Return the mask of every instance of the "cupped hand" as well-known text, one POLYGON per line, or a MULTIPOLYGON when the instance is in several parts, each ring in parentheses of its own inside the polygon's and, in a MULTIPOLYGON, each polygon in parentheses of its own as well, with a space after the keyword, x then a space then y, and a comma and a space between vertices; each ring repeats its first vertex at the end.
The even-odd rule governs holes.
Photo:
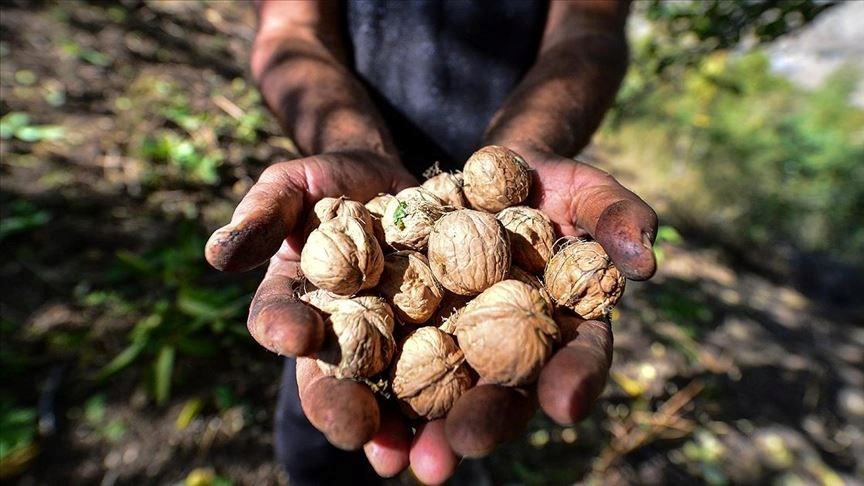
MULTIPOLYGON (((310 358, 297 360, 298 385, 303 409, 312 424, 324 433, 333 444, 346 449, 363 448, 373 467, 382 476, 394 476, 410 465, 420 481, 432 484, 445 481, 455 470, 459 456, 478 457, 488 454, 499 444, 521 433, 538 405, 559 424, 571 424, 585 417, 604 386, 611 362, 612 336, 609 323, 562 315, 556 317, 562 327, 563 345, 544 368, 535 389, 525 390, 482 383, 462 395, 446 418, 419 425, 413 430, 396 409, 378 403, 367 385, 324 376, 310 358)), ((319 314, 293 297, 292 286, 297 277, 304 216, 321 197, 344 195, 363 202, 382 192, 394 193, 417 182, 399 165, 370 154, 330 154, 286 162, 269 167, 239 205, 230 223, 213 234, 206 247, 207 260, 218 270, 243 271, 270 260, 268 271, 252 302, 248 322, 250 333, 263 347, 283 355, 310 356, 321 346, 325 332, 319 314)), ((530 148, 510 146, 524 156, 534 170, 535 184, 529 204, 546 212, 563 235, 590 234, 606 248, 613 260, 629 278, 641 280, 651 277, 655 268, 651 246, 656 230, 656 215, 644 202, 604 172, 587 165, 530 148)))

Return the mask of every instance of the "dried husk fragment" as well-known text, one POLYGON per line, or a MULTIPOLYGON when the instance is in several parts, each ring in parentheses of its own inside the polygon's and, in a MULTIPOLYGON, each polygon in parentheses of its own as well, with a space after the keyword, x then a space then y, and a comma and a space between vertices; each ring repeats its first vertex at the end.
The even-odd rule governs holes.
POLYGON ((359 379, 373 376, 385 370, 391 362, 395 349, 395 341, 393 333, 395 323, 393 313, 383 298, 370 296, 364 296, 348 299, 319 300, 317 304, 325 317, 325 330, 326 336, 324 346, 316 355, 319 367, 325 374, 339 378, 359 379))
POLYGON ((505 280, 494 285, 475 298, 460 314, 456 331, 456 336, 468 362, 486 382, 510 386, 521 386, 535 381, 544 365, 552 355, 553 349, 560 336, 559 328, 552 317, 548 302, 537 289, 528 284, 514 280, 505 280))
POLYGON ((571 237, 562 248, 552 256, 544 273, 544 282, 549 293, 558 305, 568 308, 586 319, 595 319, 607 316, 623 293, 626 281, 625 277, 615 266, 600 244, 594 241, 586 241, 571 237))
POLYGON ((525 206, 514 206, 502 210, 496 216, 506 229, 510 240, 513 263, 534 274, 542 273, 552 253, 556 235, 550 219, 542 212, 536 209, 525 206))
POLYGON ((373 288, 378 283, 383 267, 383 255, 380 247, 374 236, 366 231, 361 220, 348 216, 322 222, 309 236, 301 252, 301 269, 305 277, 316 287, 341 295, 352 295, 363 289, 373 288))
POLYGON ((430 266, 437 280, 450 291, 462 295, 476 295, 505 278, 509 270, 511 262, 510 244, 506 232, 500 222, 492 214, 466 209, 462 209, 443 216, 435 225, 429 237, 428 255, 430 266))
POLYGON ((430 178, 423 183, 422 187, 426 189, 441 199, 444 205, 452 206, 458 208, 464 208, 467 204, 462 187, 463 185, 463 177, 461 173, 443 172, 430 178))
POLYGON ((463 172, 463 191, 472 208, 482 210, 487 212, 496 213, 507 207, 516 205, 525 200, 530 191, 531 179, 528 165, 522 157, 511 150, 504 147, 492 145, 482 148, 473 154, 464 165, 463 172))
POLYGON ((435 222, 452 209, 444 206, 441 200, 430 192, 420 187, 412 187, 399 192, 393 199, 388 202, 382 221, 386 242, 394 248, 422 251, 426 248, 429 235, 435 222))
POLYGON ((403 412, 410 417, 431 420, 444 417, 459 397, 473 385, 473 377, 465 362, 464 356, 452 337, 434 327, 422 327, 408 335, 401 344, 391 369, 391 386, 403 412))
POLYGON ((422 253, 406 250, 393 253, 385 257, 384 268, 379 284, 379 291, 392 305, 397 317, 404 322, 415 324, 426 322, 433 316, 442 300, 444 291, 435 279, 429 266, 427 258, 422 253))

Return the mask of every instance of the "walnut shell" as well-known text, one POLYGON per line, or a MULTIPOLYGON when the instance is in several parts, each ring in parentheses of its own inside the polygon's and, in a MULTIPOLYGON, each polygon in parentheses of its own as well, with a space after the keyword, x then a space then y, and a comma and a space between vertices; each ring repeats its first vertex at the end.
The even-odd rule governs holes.
POLYGON ((371 214, 364 205, 358 202, 342 197, 337 198, 325 197, 320 200, 314 205, 313 210, 307 221, 306 230, 307 235, 313 230, 319 226, 321 222, 327 221, 341 217, 348 216, 356 218, 362 222, 365 230, 371 234, 374 234, 371 214))
POLYGON ((422 327, 408 335, 402 343, 391 368, 391 379, 392 389, 404 413, 410 417, 431 420, 444 417, 459 397, 473 385, 473 377, 465 362, 464 356, 452 337, 434 327, 422 327))
POLYGON ((472 299, 472 297, 459 295, 446 291, 445 295, 436 314, 430 324, 449 334, 455 334, 458 318, 463 310, 472 299))
POLYGON ((551 356, 555 343, 560 339, 560 330, 551 315, 548 303, 537 290, 528 284, 514 280, 505 280, 494 285, 475 298, 460 314, 456 331, 456 336, 468 362, 481 378, 489 382, 509 386, 518 386, 528 384, 536 380, 543 366, 551 356))
POLYGON ((394 197, 392 194, 378 194, 378 195, 366 203, 365 207, 369 211, 374 234, 382 248, 386 250, 389 246, 386 242, 382 221, 386 206, 394 197))
POLYGON ((317 229, 311 232, 301 252, 300 268, 307 279, 317 287, 341 295, 352 295, 362 289, 372 288, 378 283, 383 267, 383 255, 380 247, 373 235, 366 231, 361 220, 347 216, 322 222, 317 229))
POLYGON ((500 222, 492 214, 466 209, 461 209, 446 215, 436 222, 429 237, 428 248, 428 256, 431 268, 437 280, 450 291, 462 295, 475 295, 504 279, 509 271, 511 260, 510 244, 506 232, 500 222))
POLYGON ((422 187, 437 196, 446 205, 458 208, 464 208, 467 204, 462 188, 463 182, 463 177, 461 173, 443 172, 423 182, 422 187))
POLYGON ((519 204, 527 198, 530 189, 531 177, 527 163, 520 155, 504 147, 492 145, 482 148, 473 154, 464 165, 463 174, 464 181, 463 188, 464 193, 472 208, 495 213, 507 207, 519 204))
POLYGON ((316 355, 319 367, 325 374, 339 378, 347 378, 354 379, 370 377, 383 371, 390 365, 395 349, 395 340, 393 335, 394 317, 389 305, 381 297, 364 296, 350 299, 336 299, 319 302, 322 311, 327 317, 325 321, 325 342, 322 348, 316 355))
POLYGON ((516 206, 503 209, 496 216, 506 229, 510 240, 513 263, 532 273, 541 273, 544 269, 553 252, 553 246, 556 239, 555 232, 550 219, 542 211, 524 206, 516 206))
POLYGON ((422 251, 426 248, 429 235, 435 222, 452 209, 444 207, 442 201, 432 193, 420 187, 412 187, 399 192, 387 205, 382 221, 386 242, 397 249, 408 249, 418 251, 422 251))
POLYGON ((544 272, 545 286, 556 303, 572 310, 586 319, 601 318, 609 313, 623 293, 626 281, 624 276, 614 265, 600 244, 594 241, 587 241, 571 238, 565 246, 552 256, 544 272))
POLYGON ((427 258, 421 253, 406 250, 393 253, 385 257, 384 268, 379 284, 379 291, 392 305, 397 317, 404 322, 415 324, 423 323, 430 319, 434 314, 443 297, 443 290, 435 279, 429 266, 427 258))
POLYGON ((512 265, 507 277, 507 280, 517 280, 527 284, 538 290, 548 305, 549 312, 553 312, 555 307, 550 295, 549 294, 540 278, 533 274, 527 272, 516 265, 512 265))

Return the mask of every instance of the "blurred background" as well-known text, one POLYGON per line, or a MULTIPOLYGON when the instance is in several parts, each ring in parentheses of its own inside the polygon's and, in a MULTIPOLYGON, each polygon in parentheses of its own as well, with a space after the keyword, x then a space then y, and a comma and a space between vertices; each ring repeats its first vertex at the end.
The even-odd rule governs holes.
MULTIPOLYGON (((579 426, 561 428, 538 414, 525 434, 484 460, 464 463, 472 484, 667 483, 844 484, 864 478, 864 169, 864 4, 800 0, 736 2, 707 0, 678 2, 636 1, 630 27, 632 66, 616 104, 584 158, 612 172, 656 208, 662 221, 656 250, 661 269, 651 282, 632 283, 614 316, 616 356, 608 386, 592 416, 579 426)), ((4 1, 0 18, 0 255, 0 480, 28 484, 286 484, 272 460, 271 425, 281 361, 253 344, 245 329, 245 311, 260 274, 221 275, 207 267, 201 251, 210 231, 228 220, 233 206, 268 163, 297 156, 290 140, 282 136, 247 77, 247 58, 254 31, 254 14, 246 3, 184 1, 99 3, 4 1)), ((395 482, 412 484, 408 473, 395 482)))

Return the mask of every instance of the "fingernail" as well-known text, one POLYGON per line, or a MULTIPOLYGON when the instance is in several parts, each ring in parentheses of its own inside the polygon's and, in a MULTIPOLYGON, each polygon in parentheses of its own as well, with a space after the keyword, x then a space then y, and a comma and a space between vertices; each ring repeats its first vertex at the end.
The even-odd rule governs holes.
POLYGON ((653 249, 653 238, 651 234, 647 232, 643 232, 642 235, 642 243, 645 248, 649 250, 653 249))

